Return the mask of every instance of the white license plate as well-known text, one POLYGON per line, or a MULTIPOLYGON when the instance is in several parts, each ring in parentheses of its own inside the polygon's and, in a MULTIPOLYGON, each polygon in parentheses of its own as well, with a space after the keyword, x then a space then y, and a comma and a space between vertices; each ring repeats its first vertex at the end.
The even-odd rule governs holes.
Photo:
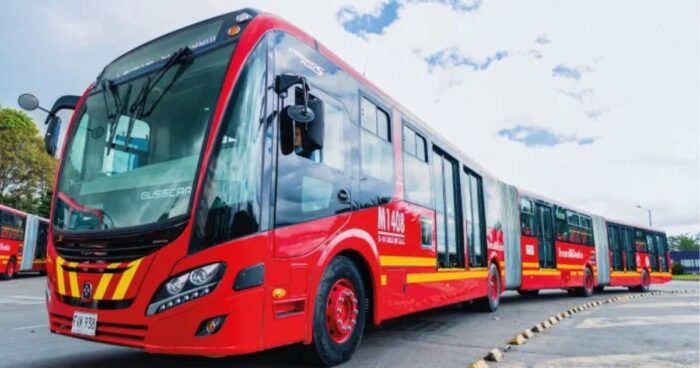
POLYGON ((74 312, 72 323, 71 332, 75 334, 85 335, 90 336, 95 336, 97 321, 97 314, 90 313, 74 312))

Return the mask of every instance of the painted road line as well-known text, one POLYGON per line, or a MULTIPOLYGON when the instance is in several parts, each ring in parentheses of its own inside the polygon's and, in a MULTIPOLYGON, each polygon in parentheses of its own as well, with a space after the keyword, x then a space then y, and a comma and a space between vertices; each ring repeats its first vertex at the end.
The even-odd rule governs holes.
POLYGON ((588 318, 585 319, 575 327, 579 329, 594 328, 628 327, 633 326, 668 325, 669 324, 696 324, 700 323, 700 315, 696 314, 689 314, 687 315, 646 316, 626 317, 602 318, 604 317, 588 318))
POLYGON ((9 296, 6 298, 18 299, 22 299, 37 300, 44 301, 46 297, 42 296, 35 296, 17 295, 11 295, 13 296, 9 296))
POLYGON ((700 305, 698 302, 662 302, 658 303, 644 303, 626 304, 616 305, 615 308, 663 308, 686 307, 699 307, 700 305))
POLYGON ((37 325, 25 326, 21 327, 13 328, 13 330, 23 330, 32 329, 43 328, 48 327, 48 324, 40 324, 42 325, 37 325))

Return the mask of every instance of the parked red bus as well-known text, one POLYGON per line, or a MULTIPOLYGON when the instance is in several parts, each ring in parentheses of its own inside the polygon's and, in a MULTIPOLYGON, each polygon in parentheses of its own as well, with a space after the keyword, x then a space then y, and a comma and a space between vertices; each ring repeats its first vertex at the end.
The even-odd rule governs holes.
POLYGON ((10 208, 0 204, 0 280, 10 280, 19 272, 45 272, 46 249, 48 233, 48 220, 10 208))
MULTIPOLYGON (((488 311, 497 310, 503 289, 537 289, 550 284, 523 278, 522 260, 547 277, 551 256, 542 262, 520 243, 532 242, 532 233, 521 234, 519 191, 514 187, 499 181, 304 32, 276 16, 245 9, 192 25, 144 44, 111 62, 82 96, 60 97, 49 114, 49 133, 57 130, 56 110, 75 108, 65 141, 54 191, 49 245, 47 302, 51 332, 160 353, 218 356, 242 354, 301 342, 319 364, 332 365, 348 361, 361 339, 365 323, 377 324, 400 315, 460 302, 488 311)), ((571 227, 579 235, 560 240, 563 253, 583 255, 571 261, 567 288, 583 285, 586 262, 591 259, 586 231, 571 227)), ((58 134, 49 134, 46 147, 53 153, 58 134)))

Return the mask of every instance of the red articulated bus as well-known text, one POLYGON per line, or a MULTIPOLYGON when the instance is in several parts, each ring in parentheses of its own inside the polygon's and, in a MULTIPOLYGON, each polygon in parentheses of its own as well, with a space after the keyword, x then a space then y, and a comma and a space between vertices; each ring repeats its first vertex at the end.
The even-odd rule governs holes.
POLYGON ((45 273, 46 250, 48 233, 48 220, 2 205, 0 205, 0 280, 10 280, 19 272, 34 272, 45 273))
POLYGON ((521 234, 520 246, 522 279, 516 290, 522 295, 535 295, 542 289, 566 288, 571 295, 591 296, 594 291, 602 291, 605 286, 626 286, 632 290, 647 291, 652 283, 662 283, 670 281, 670 255, 665 234, 656 230, 611 222, 600 216, 583 212, 562 204, 519 190, 521 234))
POLYGON ((348 360, 360 342, 366 322, 375 324, 402 315, 462 301, 486 311, 496 311, 503 289, 582 288, 588 267, 596 275, 591 216, 581 215, 566 230, 569 237, 554 242, 554 227, 560 213, 530 198, 529 211, 534 216, 551 217, 548 225, 524 218, 522 235, 518 189, 497 180, 304 32, 276 16, 245 9, 192 25, 161 37, 131 51, 107 65, 83 95, 59 98, 51 112, 66 108, 76 109, 64 142, 53 200, 48 263, 48 308, 51 332, 160 353, 218 356, 248 353, 300 342, 320 364, 333 365, 348 360), (535 242, 540 224, 549 232, 542 245, 535 242), (566 268, 562 278, 551 277, 554 266, 566 268), (562 249, 555 260, 551 243, 562 249))

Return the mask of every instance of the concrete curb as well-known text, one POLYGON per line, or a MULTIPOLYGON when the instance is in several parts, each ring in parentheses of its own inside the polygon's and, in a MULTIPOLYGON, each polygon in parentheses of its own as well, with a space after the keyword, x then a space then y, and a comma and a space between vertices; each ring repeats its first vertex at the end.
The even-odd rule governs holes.
POLYGON ((658 291, 612 297, 605 300, 599 300, 582 304, 544 320, 538 323, 531 328, 524 331, 510 339, 502 351, 497 348, 493 349, 483 358, 468 365, 468 368, 488 368, 486 361, 501 362, 504 358, 504 354, 509 351, 513 346, 517 346, 525 344, 527 340, 533 337, 534 333, 541 333, 554 325, 563 319, 568 318, 580 312, 606 304, 611 304, 632 299, 645 298, 643 297, 671 294, 680 294, 697 293, 699 290, 673 290, 671 291, 658 291))

